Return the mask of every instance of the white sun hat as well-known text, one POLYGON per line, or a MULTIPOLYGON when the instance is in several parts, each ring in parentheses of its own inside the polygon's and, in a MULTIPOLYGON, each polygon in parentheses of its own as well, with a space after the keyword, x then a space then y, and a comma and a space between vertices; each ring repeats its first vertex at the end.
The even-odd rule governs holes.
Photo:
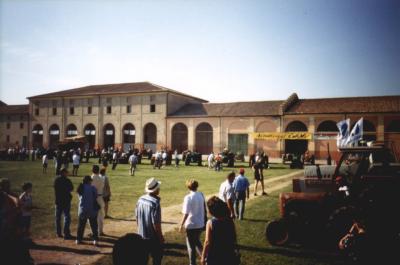
POLYGON ((150 193, 154 192, 156 190, 160 187, 161 182, 156 180, 155 178, 151 178, 146 181, 145 190, 145 192, 150 193))

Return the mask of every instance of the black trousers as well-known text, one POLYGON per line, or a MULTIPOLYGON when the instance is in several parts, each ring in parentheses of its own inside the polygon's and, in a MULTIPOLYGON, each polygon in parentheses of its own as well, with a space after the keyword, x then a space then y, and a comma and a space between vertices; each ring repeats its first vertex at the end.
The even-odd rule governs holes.
POLYGON ((85 228, 88 218, 89 220, 90 226, 92 231, 93 237, 94 240, 98 240, 98 230, 97 215, 92 217, 89 217, 85 215, 81 215, 78 219, 77 239, 78 241, 82 241, 85 228))

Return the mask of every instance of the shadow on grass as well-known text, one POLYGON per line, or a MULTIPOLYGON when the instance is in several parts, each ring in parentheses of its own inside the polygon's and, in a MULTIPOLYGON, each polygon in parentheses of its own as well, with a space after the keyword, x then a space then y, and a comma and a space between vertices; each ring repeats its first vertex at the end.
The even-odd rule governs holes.
POLYGON ((243 218, 244 221, 252 222, 261 223, 266 223, 270 221, 271 220, 263 219, 257 219, 247 218, 243 218))
POLYGON ((124 218, 120 218, 109 216, 111 217, 105 218, 108 219, 116 221, 130 221, 128 222, 132 221, 136 221, 136 219, 134 218, 128 218, 130 217, 124 218))
POLYGON ((64 252, 70 252, 82 255, 92 255, 99 254, 102 252, 98 251, 83 249, 77 249, 59 246, 49 245, 42 245, 36 244, 32 246, 31 245, 30 249, 37 250, 57 251, 64 252))
POLYGON ((186 250, 186 245, 174 243, 165 243, 164 246, 164 256, 185 257, 183 256, 186 256, 186 253, 182 253, 181 251, 186 250))
POLYGON ((288 257, 314 258, 317 258, 321 260, 330 260, 334 258, 339 259, 342 257, 338 253, 318 250, 300 248, 280 247, 268 247, 262 248, 258 247, 248 246, 239 245, 239 249, 245 251, 255 252, 269 254, 276 254, 288 257))

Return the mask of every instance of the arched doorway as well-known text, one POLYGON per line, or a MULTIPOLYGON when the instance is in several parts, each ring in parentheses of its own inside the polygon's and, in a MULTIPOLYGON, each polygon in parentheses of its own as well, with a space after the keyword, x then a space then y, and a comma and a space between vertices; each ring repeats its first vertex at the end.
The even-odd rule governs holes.
POLYGON ((123 149, 126 151, 130 149, 128 148, 135 144, 135 134, 136 134, 134 125, 130 123, 126 123, 128 124, 125 124, 122 131, 123 135, 123 149))
POLYGON ((96 136, 95 126, 92 124, 87 124, 84 128, 84 132, 88 146, 86 146, 90 149, 94 149, 95 143, 95 134, 96 136))
POLYGON ((208 154, 212 152, 213 150, 213 130, 212 126, 208 123, 203 122, 199 124, 196 128, 195 135, 195 151, 196 151, 202 154, 208 154))
POLYGON ((377 137, 376 136, 376 129, 373 123, 368 120, 364 120, 363 123, 363 139, 368 142, 371 141, 376 141, 377 137))
POLYGON ((337 149, 337 135, 339 131, 336 122, 331 120, 327 120, 322 122, 318 125, 314 139, 315 145, 315 154, 316 158, 321 159, 328 159, 329 157, 338 160, 340 155, 337 149))
POLYGON ((154 152, 156 151, 157 147, 157 130, 156 126, 152 123, 147 123, 149 124, 146 124, 143 130, 144 140, 144 148, 148 149, 149 148, 154 152))
POLYGON ((55 149, 56 147, 57 149, 57 144, 60 138, 60 130, 58 125, 56 124, 54 124, 50 126, 49 131, 49 148, 55 149))
MULTIPOLYGON (((308 141, 306 140, 285 140, 285 153, 289 153, 299 155, 303 154, 308 148, 308 141)), ((296 132, 307 131, 307 127, 306 126, 303 122, 298 121, 294 121, 290 123, 287 125, 285 132, 296 132)))
POLYGON ((114 147, 115 141, 115 130, 113 125, 109 123, 103 127, 103 148, 107 148, 106 149, 110 147, 114 147))
POLYGON ((178 123, 173 126, 171 136, 172 134, 172 138, 171 145, 172 150, 177 150, 179 154, 183 151, 188 149, 188 130, 185 124, 181 123, 178 123))
POLYGON ((43 127, 39 124, 38 124, 34 126, 32 132, 32 147, 34 148, 38 148, 43 146, 43 127))
POLYGON ((73 124, 69 124, 66 128, 66 137, 73 137, 78 135, 77 127, 73 124))

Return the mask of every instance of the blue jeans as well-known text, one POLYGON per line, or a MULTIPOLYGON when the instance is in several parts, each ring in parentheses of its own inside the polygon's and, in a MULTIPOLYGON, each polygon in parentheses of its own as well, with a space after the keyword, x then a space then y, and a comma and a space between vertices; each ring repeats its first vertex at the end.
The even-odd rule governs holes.
POLYGON ((56 229, 57 235, 62 235, 61 232, 61 215, 64 214, 64 227, 63 232, 64 230, 64 236, 68 236, 71 235, 70 230, 70 226, 71 220, 70 211, 71 205, 64 206, 60 206, 56 205, 55 210, 56 225, 56 229))
POLYGON ((245 209, 246 195, 246 191, 242 191, 244 192, 236 192, 236 198, 234 202, 235 215, 236 215, 239 220, 242 220, 243 218, 244 213, 245 209))

